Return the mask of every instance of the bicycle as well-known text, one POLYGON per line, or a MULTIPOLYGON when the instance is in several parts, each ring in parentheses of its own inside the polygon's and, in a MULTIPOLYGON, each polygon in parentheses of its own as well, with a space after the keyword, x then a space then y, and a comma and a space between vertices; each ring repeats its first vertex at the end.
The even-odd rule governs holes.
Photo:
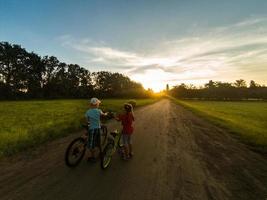
MULTIPOLYGON (((65 162, 68 167, 74 167, 78 165, 80 163, 84 156, 87 148, 88 140, 88 133, 87 134, 74 139, 68 146, 65 153, 65 162)), ((98 145, 100 152, 100 156, 101 158, 101 153, 103 148, 104 147, 107 140, 108 133, 107 128, 105 125, 101 125, 100 137, 99 137, 98 141, 98 145)), ((83 125, 84 128, 88 131, 90 126, 88 123, 87 125, 83 125)))
POLYGON ((124 152, 123 151, 123 146, 121 143, 121 137, 122 133, 117 130, 116 130, 110 133, 111 137, 108 137, 108 140, 106 145, 102 153, 101 154, 101 168, 104 169, 105 169, 110 165, 113 154, 118 150, 118 152, 122 158, 124 152))
MULTIPOLYGON (((121 156, 123 155, 122 146, 123 148, 123 146, 120 141, 121 137, 121 133, 118 132, 118 130, 115 130, 109 134, 108 133, 107 127, 105 125, 101 125, 100 137, 98 138, 98 142, 97 147, 99 147, 99 154, 101 161, 101 169, 105 169, 109 166, 113 153, 118 149, 121 156), (110 149, 112 149, 112 153, 111 154, 110 149)), ((65 153, 65 161, 66 165, 70 167, 74 167, 78 165, 80 163, 84 156, 87 148, 88 140, 88 132, 90 124, 86 124, 88 125, 83 125, 83 128, 85 128, 87 132, 87 134, 74 139, 68 146, 65 153)), ((108 115, 106 119, 110 119, 114 118, 115 113, 111 112, 108 112, 108 115)))

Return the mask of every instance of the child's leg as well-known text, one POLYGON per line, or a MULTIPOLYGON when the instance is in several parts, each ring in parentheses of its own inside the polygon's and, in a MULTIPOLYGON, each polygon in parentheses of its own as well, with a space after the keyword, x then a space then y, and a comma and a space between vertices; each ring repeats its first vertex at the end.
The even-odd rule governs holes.
POLYGON ((128 139, 128 135, 124 134, 122 136, 123 144, 124 154, 124 158, 128 158, 129 156, 129 148, 128 139))
POLYGON ((95 145, 96 147, 95 142, 96 138, 97 134, 96 136, 97 132, 94 130, 89 130, 88 139, 88 147, 90 151, 91 156, 87 159, 95 159, 96 155, 95 157, 96 148, 95 145))
POLYGON ((129 150, 129 156, 132 156, 133 154, 132 145, 131 136, 130 134, 128 138, 129 150))
POLYGON ((129 158, 129 146, 128 145, 124 145, 124 150, 126 159, 128 156, 129 158))
POLYGON ((91 157, 93 158, 97 157, 95 156, 96 152, 95 154, 96 150, 95 148, 92 149, 90 149, 91 157))
POLYGON ((129 155, 132 156, 133 154, 132 148, 132 144, 129 144, 129 155))

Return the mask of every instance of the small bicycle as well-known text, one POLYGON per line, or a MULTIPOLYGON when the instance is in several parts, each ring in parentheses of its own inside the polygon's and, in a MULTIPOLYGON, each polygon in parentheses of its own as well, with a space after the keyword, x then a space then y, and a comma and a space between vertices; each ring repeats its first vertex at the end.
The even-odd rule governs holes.
POLYGON ((104 148, 102 153, 101 154, 101 167, 102 169, 106 169, 110 164, 111 163, 112 157, 117 150, 121 157, 122 157, 124 152, 123 151, 123 146, 121 142, 121 132, 120 132, 117 130, 114 131, 110 133, 110 137, 108 137, 107 142, 107 143, 104 148))
MULTIPOLYGON (((80 163, 84 156, 87 148, 88 140, 88 134, 87 134, 85 135, 84 135, 74 139, 68 146, 65 153, 65 161, 66 165, 70 167, 74 167, 78 165, 80 163)), ((98 142, 97 146, 99 147, 100 155, 101 158, 101 154, 102 150, 106 143, 108 135, 107 127, 105 125, 101 125, 100 137, 98 137, 98 142)), ((88 132, 90 124, 82 126, 85 128, 88 132)))

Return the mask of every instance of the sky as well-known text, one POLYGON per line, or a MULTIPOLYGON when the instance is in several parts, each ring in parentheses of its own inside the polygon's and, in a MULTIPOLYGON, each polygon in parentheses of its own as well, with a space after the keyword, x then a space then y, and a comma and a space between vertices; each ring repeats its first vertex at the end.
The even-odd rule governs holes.
POLYGON ((0 40, 21 45, 29 51, 33 51, 41 56, 54 55, 62 62, 78 64, 92 71, 103 71, 120 72, 143 84, 145 88, 152 88, 155 92, 165 88, 166 84, 173 86, 181 83, 201 85, 211 80, 233 82, 238 79, 253 80, 261 84, 267 84, 267 0, 261 0, 141 0, 105 0, 42 0, 0 0, 0 40))

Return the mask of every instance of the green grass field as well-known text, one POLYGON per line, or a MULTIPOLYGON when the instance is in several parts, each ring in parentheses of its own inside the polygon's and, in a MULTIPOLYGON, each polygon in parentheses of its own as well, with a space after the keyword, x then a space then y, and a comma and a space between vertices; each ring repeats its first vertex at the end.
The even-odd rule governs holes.
POLYGON ((229 130, 238 136, 244 142, 251 145, 257 149, 262 151, 267 152, 267 102, 233 102, 211 101, 200 101, 194 100, 188 101, 176 100, 177 103, 182 105, 188 108, 197 114, 229 130))
MULTIPOLYGON (((80 129, 82 121, 84 120, 84 113, 89 107, 88 100, 48 100, 46 101, 6 101, 0 102, 0 156, 13 154, 23 149, 39 145, 49 140, 69 134, 80 129)), ((128 100, 123 99, 108 99, 102 101, 102 105, 101 107, 104 111, 109 110, 117 112, 121 110, 123 103, 128 100)), ((155 102, 157 99, 139 99, 141 100, 136 100, 137 106, 141 106, 155 102)))

